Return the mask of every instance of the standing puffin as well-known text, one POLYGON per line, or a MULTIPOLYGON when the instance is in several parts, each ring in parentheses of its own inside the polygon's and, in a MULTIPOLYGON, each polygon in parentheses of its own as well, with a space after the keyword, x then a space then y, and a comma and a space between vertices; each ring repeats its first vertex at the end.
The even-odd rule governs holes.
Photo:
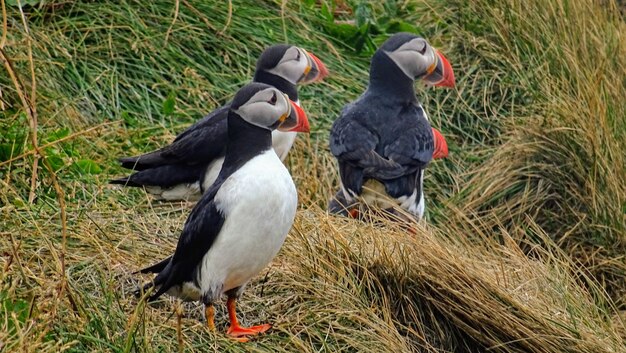
MULTIPOLYGON (((226 104, 203 118, 178 135, 171 144, 153 152, 134 157, 120 158, 122 167, 135 170, 135 174, 110 181, 110 183, 136 187, 143 187, 158 199, 173 200, 198 200, 215 180, 223 163, 227 136, 227 118, 230 104, 226 104)), ((292 101, 298 102, 297 89, 296 85, 319 81, 328 74, 327 68, 316 56, 299 47, 288 45, 275 45, 266 49, 258 59, 253 81, 272 85, 288 95, 292 101)), ((272 134, 274 148, 281 160, 285 158, 296 137, 297 132, 285 132, 276 130, 272 134)))
POLYGON ((399 206, 420 220, 424 213, 423 172, 431 159, 444 157, 447 153, 447 146, 442 135, 431 127, 425 112, 415 95, 414 84, 415 79, 423 79, 428 85, 454 87, 454 75, 448 60, 424 39, 410 33, 397 33, 388 39, 374 54, 371 61, 369 86, 363 95, 353 102, 345 106, 339 118, 334 122, 330 134, 330 150, 338 160, 341 184, 341 189, 329 202, 329 213, 356 215, 357 198, 369 205, 375 205, 394 213, 393 208, 399 206))
POLYGON ((143 290, 155 287, 156 291, 148 300, 154 300, 165 293, 179 297, 184 300, 198 300, 204 303, 208 328, 214 329, 214 302, 226 293, 230 325, 227 334, 238 338, 263 332, 270 328, 269 324, 245 328, 239 325, 235 311, 236 301, 243 291, 246 284, 270 262, 280 249, 294 220, 297 206, 297 192, 290 174, 272 148, 272 130, 299 132, 309 132, 309 123, 303 110, 275 87, 259 83, 250 83, 239 90, 230 105, 227 118, 228 132, 225 159, 216 181, 203 195, 191 212, 184 226, 174 255, 139 272, 158 274, 143 290))

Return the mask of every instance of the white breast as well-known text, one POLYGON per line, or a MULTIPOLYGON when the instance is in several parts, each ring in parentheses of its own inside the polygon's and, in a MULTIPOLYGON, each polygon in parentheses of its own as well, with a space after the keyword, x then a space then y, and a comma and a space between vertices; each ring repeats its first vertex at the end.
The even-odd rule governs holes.
POLYGON ((201 182, 202 182, 203 189, 204 191, 208 190, 210 186, 214 183, 217 178, 222 167, 224 161, 224 157, 219 157, 214 160, 208 165, 205 173, 204 178, 201 182))
POLYGON ((248 162, 228 178, 222 185, 215 197, 216 206, 226 217, 219 235, 201 262, 198 281, 202 292, 218 294, 244 285, 270 262, 279 251, 294 220, 297 204, 297 193, 290 175, 273 150, 268 150, 248 162))
MULTIPOLYGON (((272 133, 272 145, 276 153, 279 157, 281 161, 285 159, 295 140, 298 132, 285 132, 274 130, 272 133)), ((300 107, 299 101, 294 102, 300 107)))
MULTIPOLYGON (((180 200, 195 201, 199 200, 202 194, 200 188, 200 183, 202 183, 202 190, 206 191, 214 183, 218 176, 224 161, 224 157, 214 159, 208 166, 205 173, 203 179, 198 182, 189 184, 180 184, 171 188, 151 187, 147 187, 146 190, 158 199, 173 200, 180 200)), ((272 133, 272 143, 275 151, 281 161, 285 159, 297 136, 297 132, 283 132, 275 130, 272 133)))
POLYGON ((285 159, 295 140, 298 132, 285 132, 274 130, 272 133, 272 145, 276 153, 279 157, 281 161, 285 159))

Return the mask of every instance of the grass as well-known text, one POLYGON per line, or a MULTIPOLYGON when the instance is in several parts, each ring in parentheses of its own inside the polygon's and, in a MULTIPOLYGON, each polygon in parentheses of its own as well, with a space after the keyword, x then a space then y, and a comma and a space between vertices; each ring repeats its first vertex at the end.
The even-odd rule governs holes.
MULTIPOLYGON (((20 8, 7 1, 6 42, 0 38, 0 46, 13 65, 1 74, 0 199, 1 224, 0 351, 152 351, 359 352, 625 352, 626 193, 624 147, 626 143, 626 67, 625 26, 617 3, 582 1, 408 1, 382 5, 348 1, 260 2, 232 1, 232 15, 226 3, 212 1, 126 2, 56 1, 20 8), (333 73, 324 83, 301 88, 301 100, 314 125, 311 137, 300 137, 287 162, 299 190, 301 207, 287 242, 271 266, 254 280, 241 301, 242 320, 249 325, 270 320, 275 329, 245 346, 205 330, 198 305, 167 299, 149 307, 135 299, 131 292, 146 279, 131 272, 171 253, 191 205, 152 202, 142 191, 111 188, 105 181, 124 172, 115 163, 116 156, 136 154, 165 144, 191 122, 229 99, 238 86, 250 79, 255 58, 267 44, 286 41, 300 45, 320 56, 333 73), (336 167, 327 145, 327 130, 343 105, 361 94, 367 82, 368 48, 354 52, 360 41, 379 42, 386 34, 388 13, 423 34, 451 60, 457 79, 457 90, 417 90, 434 124, 448 138, 451 156, 429 167, 427 185, 428 217, 409 234, 403 225, 377 219, 364 223, 330 216, 323 210, 337 183, 336 167), (332 18, 368 23, 370 29, 354 37, 354 28, 337 26, 332 18), (36 130, 41 153, 34 152, 32 133, 36 130), (19 91, 36 110, 25 110, 19 91), (183 309, 181 325, 174 312, 183 309)), ((225 307, 217 306, 217 327, 225 328, 225 307)))

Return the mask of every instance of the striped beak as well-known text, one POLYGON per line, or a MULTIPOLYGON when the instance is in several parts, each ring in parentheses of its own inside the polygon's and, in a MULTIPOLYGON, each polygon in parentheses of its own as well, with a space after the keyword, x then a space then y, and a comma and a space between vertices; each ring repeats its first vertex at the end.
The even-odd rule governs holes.
POLYGON ((303 132, 307 133, 310 131, 310 127, 308 119, 303 109, 298 106, 295 102, 289 100, 290 104, 290 110, 287 116, 284 120, 278 127, 278 131, 289 132, 303 132))
POLYGON ((425 80, 428 84, 435 86, 442 87, 455 87, 455 80, 454 73, 450 64, 446 57, 438 51, 436 51, 437 57, 437 61, 431 72, 430 72, 421 79, 425 80))
POLYGON ((308 72, 306 72, 300 80, 299 83, 311 83, 320 81, 326 77, 330 73, 326 67, 320 59, 310 52, 306 52, 308 57, 309 67, 308 72))

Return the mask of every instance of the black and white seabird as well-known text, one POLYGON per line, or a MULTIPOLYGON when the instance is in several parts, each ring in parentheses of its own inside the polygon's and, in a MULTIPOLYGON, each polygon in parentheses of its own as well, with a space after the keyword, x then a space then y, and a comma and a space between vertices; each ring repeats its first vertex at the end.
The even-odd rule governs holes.
MULTIPOLYGON (((158 199, 197 201, 215 180, 223 163, 227 136, 227 117, 230 104, 226 104, 203 118, 178 135, 171 144, 153 152, 134 157, 120 158, 121 165, 125 168, 135 170, 132 175, 110 181, 113 184, 120 184, 126 186, 143 187, 158 199)), ((316 82, 324 78, 328 73, 326 66, 314 55, 301 48, 289 45, 275 45, 266 49, 258 59, 253 81, 272 85, 288 95, 292 101, 298 102, 297 84, 316 82)), ((296 132, 285 132, 276 130, 272 134, 274 149, 282 161, 286 157, 296 138, 296 132)))
POLYGON ((398 205, 418 219, 422 218, 425 208, 423 190, 423 172, 431 159, 444 157, 447 153, 447 146, 441 134, 431 128, 426 113, 417 99, 414 88, 414 81, 419 78, 432 86, 454 87, 454 75, 448 60, 424 39, 410 33, 398 33, 389 38, 376 52, 371 60, 369 85, 364 94, 355 101, 345 106, 339 118, 334 122, 330 134, 330 150, 338 160, 341 185, 341 189, 330 201, 329 212, 343 215, 352 214, 360 200, 368 205, 391 210, 398 205))
POLYGON ((213 303, 226 293, 230 325, 227 334, 236 337, 243 337, 264 332, 270 328, 268 324, 246 328, 239 326, 235 311, 236 301, 243 291, 246 284, 270 262, 279 251, 294 220, 297 206, 297 192, 290 174, 272 148, 272 130, 299 132, 309 132, 308 120, 303 110, 275 87, 259 83, 250 83, 238 91, 230 105, 227 119, 228 125, 228 137, 224 162, 216 180, 202 196, 189 215, 179 239, 174 255, 139 272, 158 274, 144 289, 155 287, 156 292, 149 299, 154 300, 165 293, 187 300, 202 301, 205 306, 205 314, 209 328, 214 329, 214 314, 213 303))

